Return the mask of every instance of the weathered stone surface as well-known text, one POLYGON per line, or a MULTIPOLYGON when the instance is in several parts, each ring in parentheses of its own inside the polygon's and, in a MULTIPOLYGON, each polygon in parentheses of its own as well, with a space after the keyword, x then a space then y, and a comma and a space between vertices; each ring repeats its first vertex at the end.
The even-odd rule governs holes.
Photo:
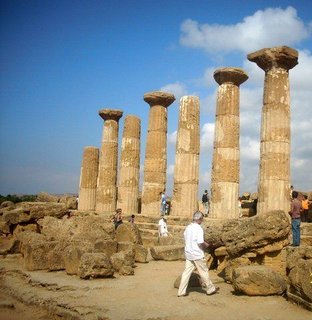
POLYGON ((114 270, 110 261, 109 257, 104 253, 84 253, 81 257, 81 258, 78 270, 78 274, 80 278, 84 279, 93 278, 108 277, 112 277, 114 273, 114 270))
POLYGON ((133 250, 134 250, 135 254, 135 262, 144 263, 148 262, 147 258, 148 254, 148 249, 142 245, 140 244, 136 244, 129 242, 119 242, 118 245, 118 252, 122 251, 133 250))
POLYGON ((281 211, 273 211, 261 216, 256 216, 246 219, 229 220, 222 225, 211 226, 206 229, 205 235, 212 248, 217 248, 225 245, 227 254, 235 257, 250 251, 260 250, 262 248, 267 248, 269 252, 273 252, 269 245, 281 241, 285 241, 284 246, 288 243, 287 238, 290 231, 290 224, 289 219, 285 213, 281 211))
POLYGON ((20 241, 12 237, 5 237, 7 238, 2 238, 0 242, 0 255, 12 254, 20 252, 19 251, 20 245, 20 241))
POLYGON ((171 235, 170 235, 166 237, 159 237, 158 240, 158 245, 163 246, 169 245, 173 245, 175 244, 175 240, 173 236, 171 235))
POLYGON ((76 246, 71 245, 66 248, 65 249, 63 253, 63 260, 65 268, 67 274, 71 275, 78 274, 78 270, 81 258, 85 250, 77 246, 76 246))
POLYGON ((38 194, 36 200, 38 202, 55 202, 57 203, 59 201, 59 197, 45 192, 42 192, 38 194))
POLYGON ((38 226, 39 225, 30 223, 31 224, 23 225, 17 225, 14 230, 13 232, 13 236, 18 237, 19 232, 20 233, 27 232, 37 232, 38 230, 38 226))
POLYGON ((289 292, 297 296, 310 303, 312 302, 312 287, 311 283, 312 275, 311 277, 312 265, 312 248, 310 245, 305 247, 291 248, 287 248, 287 262, 288 278, 290 282, 289 292))
POLYGON ((151 247, 150 250, 152 256, 154 260, 165 260, 169 261, 178 260, 184 260, 184 246, 182 245, 169 245, 165 246, 159 246, 151 247))
POLYGON ((214 78, 219 85, 217 95, 216 118, 212 169, 211 186, 210 217, 222 219, 239 218, 239 213, 237 201, 239 193, 239 163, 240 159, 239 146, 239 127, 240 123, 239 118, 239 86, 249 78, 243 69, 230 67, 218 69, 214 72, 214 78))
POLYGON ((43 235, 35 232, 27 231, 26 232, 18 233, 16 235, 16 239, 20 241, 20 244, 19 251, 24 255, 25 246, 31 243, 48 241, 47 240, 47 238, 43 235))
POLYGON ((95 147, 89 146, 84 148, 83 157, 81 168, 80 182, 79 189, 79 194, 78 211, 86 211, 90 210, 94 212, 96 203, 96 194, 97 182, 99 163, 99 149, 95 147))
POLYGON ((107 254, 108 258, 109 257, 115 253, 117 252, 117 245, 118 245, 117 241, 109 239, 110 240, 103 240, 99 238, 99 239, 95 241, 94 246, 94 252, 101 252, 107 254))
POLYGON ((15 207, 15 204, 11 201, 5 201, 0 204, 0 208, 11 208, 11 209, 15 207))
POLYGON ((284 279, 276 272, 264 266, 259 266, 254 265, 241 267, 236 268, 233 272, 233 286, 236 291, 247 295, 254 296, 259 296, 275 295, 275 294, 279 295, 283 294, 286 290, 286 283, 284 279))
POLYGON ((66 208, 68 209, 75 210, 77 209, 77 197, 75 196, 63 196, 59 199, 59 203, 64 203, 66 208))
POLYGON ((129 242, 137 244, 142 244, 142 240, 139 229, 137 225, 132 223, 124 223, 120 225, 119 226, 116 231, 116 238, 117 242, 129 242))
POLYGON ((103 130, 101 146, 99 162, 99 167, 97 183, 96 198, 96 211, 101 213, 108 212, 115 212, 116 208, 117 188, 116 190, 117 176, 118 148, 118 137, 119 119, 122 117, 123 111, 119 110, 105 109, 101 109, 98 114, 105 120, 103 127, 103 130))
POLYGON ((65 241, 59 241, 51 251, 47 253, 46 259, 48 260, 49 270, 52 271, 61 270, 65 269, 65 265, 63 257, 64 251, 67 247, 68 247, 69 243, 65 241))
POLYGON ((25 245, 23 250, 24 256, 24 265, 26 269, 30 271, 37 270, 49 269, 49 262, 47 258, 48 253, 52 250, 54 249, 58 242, 56 241, 39 241, 33 240, 25 245))
POLYGON ((126 275, 130 275, 134 274, 133 265, 134 267, 135 258, 135 254, 134 249, 129 249, 131 250, 117 252, 110 257, 110 259, 114 269, 115 270, 121 274, 126 275))

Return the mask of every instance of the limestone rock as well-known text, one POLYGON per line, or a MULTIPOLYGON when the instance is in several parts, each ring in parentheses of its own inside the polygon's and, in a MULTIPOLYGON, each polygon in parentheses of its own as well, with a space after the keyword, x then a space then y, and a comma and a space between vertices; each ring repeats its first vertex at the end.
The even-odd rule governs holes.
POLYGON ((131 275, 134 273, 133 268, 135 260, 135 255, 134 250, 129 250, 125 251, 121 251, 112 255, 110 258, 112 264, 114 269, 121 274, 127 275, 131 275))
POLYGON ((311 277, 312 265, 312 246, 307 246, 305 247, 291 248, 287 248, 287 260, 288 278, 290 282, 289 292, 311 303, 312 301, 312 287, 311 283, 312 275, 311 277))
POLYGON ((65 265, 63 257, 63 254, 65 249, 69 244, 68 242, 64 241, 59 241, 55 246, 47 255, 47 257, 49 268, 50 271, 63 270, 65 269, 65 265))
POLYGON ((42 192, 38 194, 37 197, 36 201, 39 202, 57 202, 59 201, 59 197, 45 192, 42 192))
POLYGON ((106 253, 109 257, 115 253, 117 252, 117 245, 118 247, 117 241, 109 239, 110 240, 106 240, 98 239, 94 244, 94 252, 99 252, 106 253))
POLYGON ((184 246, 182 245, 170 245, 166 246, 155 246, 150 248, 150 251, 152 256, 154 260, 165 260, 169 261, 180 260, 184 260, 184 246))
POLYGON ((233 229, 223 233, 222 240, 225 244, 227 252, 231 256, 237 256, 244 252, 251 251, 258 248, 263 247, 271 243, 282 240, 287 239, 290 229, 290 224, 289 219, 283 211, 273 211, 261 215, 252 217, 248 219, 243 219, 239 220, 239 224, 233 229))
POLYGON ((105 253, 84 253, 81 258, 81 259, 78 270, 78 274, 80 278, 84 279, 91 278, 112 277, 114 273, 114 270, 109 258, 105 253))
POLYGON ((47 258, 46 258, 49 252, 56 246, 57 242, 58 241, 32 241, 28 243, 27 243, 24 248, 24 265, 27 271, 39 270, 48 269, 49 267, 49 262, 47 258))
POLYGON ((267 267, 263 266, 250 265, 252 266, 237 267, 233 272, 233 286, 235 291, 251 296, 258 296, 279 295, 283 294, 286 290, 287 285, 285 280, 278 273, 267 267))
POLYGON ((0 208, 8 208, 12 209, 15 208, 15 204, 11 201, 5 201, 0 204, 0 208))
POLYGON ((7 238, 2 238, 0 242, 0 255, 4 255, 9 254, 19 253, 20 241, 12 237, 5 237, 7 238))
POLYGON ((139 229, 137 225, 132 223, 124 223, 120 225, 119 226, 116 231, 116 238, 117 242, 131 242, 137 244, 143 244, 139 229))
POLYGON ((148 249, 142 245, 138 244, 134 244, 130 242, 119 242, 118 245, 118 252, 122 251, 133 250, 134 250, 135 254, 135 262, 144 263, 149 262, 147 261, 148 249))
POLYGON ((77 245, 70 245, 66 247, 62 255, 65 268, 67 274, 71 275, 78 274, 78 270, 80 263, 81 258, 84 253, 91 252, 92 250, 93 249, 87 246, 79 246, 79 244, 75 244, 77 245))

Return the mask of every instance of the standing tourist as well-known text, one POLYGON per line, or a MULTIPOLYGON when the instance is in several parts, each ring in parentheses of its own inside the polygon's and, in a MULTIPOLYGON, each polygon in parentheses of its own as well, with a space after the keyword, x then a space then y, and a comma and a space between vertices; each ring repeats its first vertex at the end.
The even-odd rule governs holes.
POLYGON ((209 212, 209 199, 208 192, 209 191, 205 190, 202 196, 202 203, 204 207, 204 216, 207 217, 209 212))
POLYGON ((123 223, 122 218, 122 210, 123 209, 119 208, 115 210, 117 211, 116 212, 113 218, 113 222, 115 227, 115 231, 119 225, 123 223))
POLYGON ((204 232, 201 226, 203 219, 203 213, 197 210, 193 215, 193 222, 187 226, 184 232, 185 248, 184 247, 186 261, 185 265, 185 269, 182 275, 180 284, 178 292, 178 297, 187 296, 186 291, 190 277, 193 272, 196 268, 206 288, 207 295, 211 295, 217 292, 220 289, 215 287, 210 279, 209 274, 208 268, 206 262, 204 258, 204 249, 208 248, 208 243, 204 239, 204 232))
POLYGON ((309 205, 309 201, 307 195, 302 196, 304 197, 301 202, 302 206, 302 210, 301 217, 302 222, 308 222, 308 217, 309 205))
POLYGON ((161 216, 164 216, 166 212, 166 199, 165 190, 161 192, 160 191, 161 203, 161 216))
POLYGON ((293 191, 292 196, 293 199, 291 203, 291 209, 289 212, 290 215, 292 220, 291 222, 292 230, 292 235, 293 241, 292 246, 299 246, 300 244, 300 229, 301 219, 300 215, 302 207, 301 203, 302 202, 298 200, 298 193, 297 191, 293 191))
POLYGON ((159 219, 158 228, 159 237, 165 237, 169 236, 169 234, 167 224, 167 216, 162 216, 160 220, 159 219))

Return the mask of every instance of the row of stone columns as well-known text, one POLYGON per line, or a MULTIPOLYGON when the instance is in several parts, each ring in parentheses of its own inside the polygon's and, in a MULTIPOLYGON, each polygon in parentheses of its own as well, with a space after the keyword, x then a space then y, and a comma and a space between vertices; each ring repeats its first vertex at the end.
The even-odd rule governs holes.
MULTIPOLYGON (((257 63, 265 72, 264 97, 262 113, 258 211, 259 214, 275 209, 288 210, 288 203, 290 172, 290 106, 288 70, 297 65, 298 51, 287 47, 278 47, 258 51, 247 56, 249 60, 257 63)), ((238 218, 238 210, 240 150, 239 145, 239 86, 248 79, 247 74, 240 68, 223 68, 215 71, 214 77, 218 85, 211 185, 211 218, 238 218)), ((116 191, 118 150, 118 122, 124 112, 120 110, 102 109, 99 113, 104 120, 100 157, 97 148, 85 147, 81 174, 78 210, 95 210, 101 212, 113 212, 116 208, 117 195, 116 191)), ((191 216, 198 206, 199 154, 200 147, 199 98, 192 96, 181 97, 177 138, 172 207, 172 216, 191 216)), ((148 215, 158 215, 160 206, 160 193, 165 189, 166 183, 167 151, 167 108, 176 98, 171 94, 157 91, 145 94, 144 99, 150 106, 144 168, 144 177, 142 195, 142 213, 148 215)), ((138 213, 140 149, 140 120, 134 116, 128 116, 125 121, 119 172, 118 199, 118 206, 128 213, 138 213)))

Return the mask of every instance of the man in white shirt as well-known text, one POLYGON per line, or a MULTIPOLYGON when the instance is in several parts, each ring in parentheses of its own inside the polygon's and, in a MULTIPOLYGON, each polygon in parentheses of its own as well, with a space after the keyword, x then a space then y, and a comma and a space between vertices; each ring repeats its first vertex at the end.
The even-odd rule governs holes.
POLYGON ((167 217, 165 216, 163 216, 159 221, 158 225, 159 237, 167 237, 169 235, 167 225, 167 221, 166 223, 167 217))
POLYGON ((217 292, 219 288, 216 288, 211 281, 209 275, 208 268, 206 262, 204 258, 204 249, 208 248, 208 243, 204 239, 204 232, 201 226, 203 219, 203 212, 198 211, 193 214, 193 222, 187 226, 184 232, 185 248, 185 259, 186 257, 185 269, 182 275, 180 284, 178 292, 178 297, 187 296, 186 291, 191 274, 196 268, 206 288, 207 295, 213 294, 217 292))

